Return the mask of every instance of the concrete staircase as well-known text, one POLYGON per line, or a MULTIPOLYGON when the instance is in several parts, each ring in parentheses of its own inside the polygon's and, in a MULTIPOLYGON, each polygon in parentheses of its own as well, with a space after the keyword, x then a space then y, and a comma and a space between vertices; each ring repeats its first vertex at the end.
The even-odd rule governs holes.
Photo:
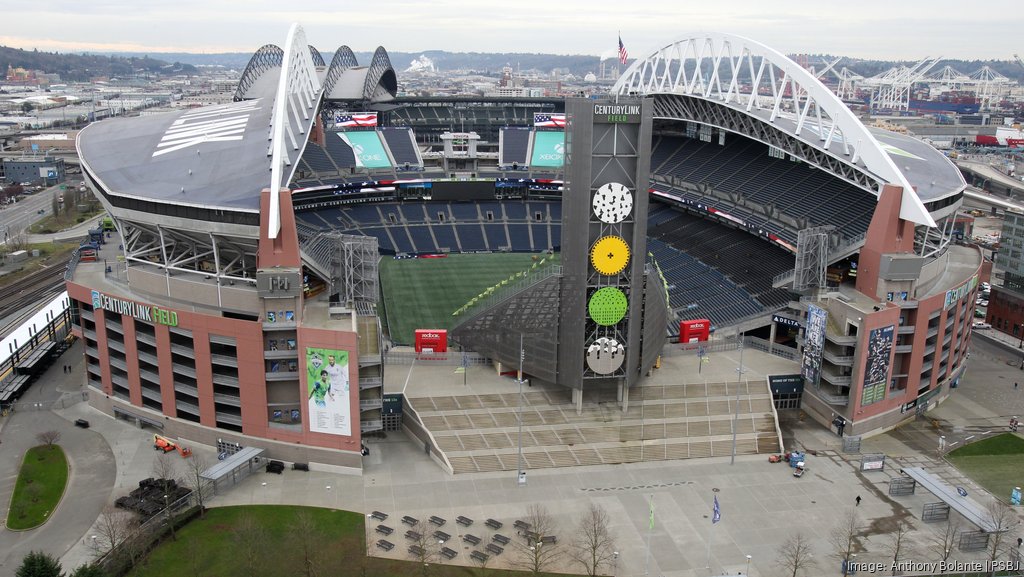
MULTIPOLYGON (((522 440, 524 469, 529 469, 666 460, 730 455, 732 450, 732 425, 739 391, 736 454, 780 453, 780 435, 770 393, 764 382, 735 382, 644 386, 633 390, 629 410, 623 414, 616 403, 614 390, 587 393, 582 413, 577 415, 567 389, 528 389, 523 395, 523 423, 522 440)), ((519 397, 518 393, 425 397, 408 399, 418 419, 456 473, 518 470, 518 417, 519 397)))

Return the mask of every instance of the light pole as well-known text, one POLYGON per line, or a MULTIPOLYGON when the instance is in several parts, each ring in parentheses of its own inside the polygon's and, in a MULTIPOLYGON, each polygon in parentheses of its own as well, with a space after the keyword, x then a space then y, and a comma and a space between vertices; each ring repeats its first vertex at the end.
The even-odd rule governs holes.
POLYGON ((732 447, 730 465, 734 465, 735 461, 737 442, 737 424, 739 411, 740 391, 740 382, 743 372, 743 360, 744 340, 745 332, 741 332, 739 342, 739 365, 737 369, 738 375, 738 379, 736 389, 735 407, 732 425, 732 447))
POLYGON ((526 477, 523 468, 523 450, 522 441, 523 419, 523 367, 525 354, 524 349, 524 335, 520 333, 519 359, 518 382, 519 393, 518 398, 518 463, 517 480, 518 486, 522 486, 526 484, 526 477))
POLYGON ((176 541, 176 537, 174 523, 172 519, 169 504, 169 496, 164 493, 163 497, 165 504, 165 516, 167 520, 170 527, 171 537, 172 535, 172 541, 176 541))
POLYGON ((750 564, 752 557, 751 555, 747 554, 746 557, 746 567, 745 576, 743 577, 750 577, 750 564))

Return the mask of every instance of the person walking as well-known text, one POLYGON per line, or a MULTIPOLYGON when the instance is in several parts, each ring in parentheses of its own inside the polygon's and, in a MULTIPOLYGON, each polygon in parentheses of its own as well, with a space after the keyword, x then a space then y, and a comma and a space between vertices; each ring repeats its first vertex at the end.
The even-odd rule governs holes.
POLYGON ((862 498, 858 495, 855 500, 856 502, 856 506, 859 506, 861 502, 862 498))
POLYGON ((1014 382, 1014 389, 1017 390, 1018 388, 1019 383, 1018 382, 1014 382))

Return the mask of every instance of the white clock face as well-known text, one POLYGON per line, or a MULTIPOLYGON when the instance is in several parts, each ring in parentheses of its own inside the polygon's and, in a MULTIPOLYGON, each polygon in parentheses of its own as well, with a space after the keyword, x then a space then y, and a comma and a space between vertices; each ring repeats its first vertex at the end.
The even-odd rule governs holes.
POLYGON ((633 207, 633 196, 627 187, 619 183, 613 182, 605 184, 598 188, 593 198, 593 210, 596 217, 603 223, 612 224, 621 222, 630 214, 633 207))

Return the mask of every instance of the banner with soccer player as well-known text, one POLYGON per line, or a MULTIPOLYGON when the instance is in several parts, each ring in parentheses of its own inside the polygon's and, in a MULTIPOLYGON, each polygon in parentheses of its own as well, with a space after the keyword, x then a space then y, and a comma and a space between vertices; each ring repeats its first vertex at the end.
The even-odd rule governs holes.
POLYGON ((306 381, 310 431, 337 435, 352 436, 351 418, 351 407, 349 391, 349 352, 322 348, 306 347, 306 381))

